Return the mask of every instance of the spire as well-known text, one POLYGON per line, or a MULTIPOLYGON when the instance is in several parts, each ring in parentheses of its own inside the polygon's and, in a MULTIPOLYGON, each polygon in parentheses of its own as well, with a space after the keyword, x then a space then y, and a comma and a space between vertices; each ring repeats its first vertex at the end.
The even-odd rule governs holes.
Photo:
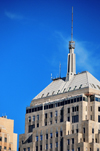
POLYGON ((74 52, 75 46, 75 41, 73 41, 73 6, 72 8, 72 20, 71 33, 71 41, 69 41, 69 52, 68 57, 67 70, 66 80, 69 81, 76 73, 76 69, 75 56, 74 52))

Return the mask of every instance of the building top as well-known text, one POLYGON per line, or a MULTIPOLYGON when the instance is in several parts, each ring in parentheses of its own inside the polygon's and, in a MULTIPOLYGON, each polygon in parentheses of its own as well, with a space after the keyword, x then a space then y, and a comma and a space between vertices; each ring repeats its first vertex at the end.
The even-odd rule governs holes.
POLYGON ((87 71, 86 71, 79 73, 75 75, 68 81, 66 81, 66 78, 58 78, 57 80, 53 80, 49 85, 36 96, 33 100, 36 99, 43 98, 49 96, 55 95, 66 92, 74 90, 77 90, 83 88, 90 88, 98 90, 100 90, 100 82, 91 74, 87 71))

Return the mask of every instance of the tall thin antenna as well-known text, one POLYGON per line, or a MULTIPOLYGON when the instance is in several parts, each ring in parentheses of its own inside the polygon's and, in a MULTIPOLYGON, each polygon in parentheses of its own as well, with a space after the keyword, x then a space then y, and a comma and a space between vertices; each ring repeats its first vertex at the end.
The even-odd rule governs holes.
POLYGON ((61 78, 61 62, 59 65, 59 78, 61 78))
POLYGON ((73 5, 72 7, 72 20, 71 33, 71 41, 73 41, 73 5))

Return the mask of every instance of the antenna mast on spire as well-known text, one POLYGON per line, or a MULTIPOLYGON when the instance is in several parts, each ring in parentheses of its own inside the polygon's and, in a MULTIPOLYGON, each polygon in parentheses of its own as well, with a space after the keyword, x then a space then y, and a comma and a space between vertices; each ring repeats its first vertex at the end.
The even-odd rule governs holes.
POLYGON ((72 7, 72 20, 71 33, 71 41, 73 41, 73 5, 72 7))

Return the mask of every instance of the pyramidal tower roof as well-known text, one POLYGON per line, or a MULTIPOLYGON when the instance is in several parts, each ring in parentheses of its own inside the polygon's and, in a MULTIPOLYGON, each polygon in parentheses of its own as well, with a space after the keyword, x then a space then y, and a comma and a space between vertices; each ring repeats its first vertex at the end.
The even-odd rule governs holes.
MULTIPOLYGON (((72 19, 71 36, 71 41, 69 41, 69 50, 68 57, 67 61, 68 59, 67 68, 67 73, 65 78, 61 78, 53 79, 53 81, 44 89, 36 96, 33 100, 47 97, 60 94, 66 93, 72 91, 78 90, 86 88, 89 88, 94 90, 98 90, 100 91, 100 82, 91 74, 87 71, 86 71, 76 74, 76 64, 74 51, 75 47, 75 42, 73 40, 73 6, 72 9, 72 19)), ((98 93, 100 94, 100 92, 98 93)))

